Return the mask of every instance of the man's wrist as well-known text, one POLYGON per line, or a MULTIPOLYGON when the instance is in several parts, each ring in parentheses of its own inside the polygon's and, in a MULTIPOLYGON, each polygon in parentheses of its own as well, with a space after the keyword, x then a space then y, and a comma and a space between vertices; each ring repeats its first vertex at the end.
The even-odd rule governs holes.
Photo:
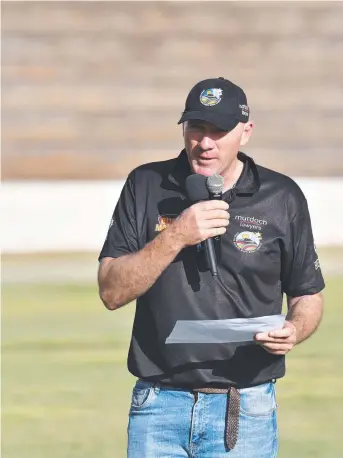
POLYGON ((163 231, 168 240, 168 241, 169 246, 176 252, 180 252, 183 248, 184 249, 186 245, 184 241, 183 235, 178 231, 178 225, 177 221, 175 221, 163 231))

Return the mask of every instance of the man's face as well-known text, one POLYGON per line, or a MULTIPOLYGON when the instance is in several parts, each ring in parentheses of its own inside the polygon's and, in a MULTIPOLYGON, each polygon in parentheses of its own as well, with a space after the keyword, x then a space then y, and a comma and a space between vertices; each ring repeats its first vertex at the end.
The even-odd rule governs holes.
POLYGON ((211 176, 215 173, 225 176, 231 165, 237 156, 240 147, 246 144, 250 136, 253 125, 252 123, 240 123, 232 130, 227 132, 212 124, 204 121, 195 120, 193 121, 188 121, 184 123, 184 135, 185 147, 192 170, 196 173, 207 176, 211 176))

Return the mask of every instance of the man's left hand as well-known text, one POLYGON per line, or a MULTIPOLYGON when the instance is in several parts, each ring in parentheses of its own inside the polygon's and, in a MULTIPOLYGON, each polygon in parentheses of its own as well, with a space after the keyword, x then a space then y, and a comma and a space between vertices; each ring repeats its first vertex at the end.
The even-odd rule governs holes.
POLYGON ((257 333, 255 336, 255 340, 267 351, 272 354, 277 355, 284 355, 290 351, 296 343, 296 329, 294 325, 289 321, 285 321, 283 328, 278 330, 274 330, 267 333, 257 333))

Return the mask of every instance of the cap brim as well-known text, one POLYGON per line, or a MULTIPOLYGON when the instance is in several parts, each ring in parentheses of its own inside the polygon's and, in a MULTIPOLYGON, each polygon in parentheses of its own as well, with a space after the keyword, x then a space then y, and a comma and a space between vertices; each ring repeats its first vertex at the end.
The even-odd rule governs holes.
POLYGON ((240 121, 238 119, 212 112, 196 111, 191 111, 187 112, 184 112, 178 123, 179 124, 189 120, 197 120, 206 121, 217 126, 218 127, 226 131, 230 131, 236 127, 240 121))

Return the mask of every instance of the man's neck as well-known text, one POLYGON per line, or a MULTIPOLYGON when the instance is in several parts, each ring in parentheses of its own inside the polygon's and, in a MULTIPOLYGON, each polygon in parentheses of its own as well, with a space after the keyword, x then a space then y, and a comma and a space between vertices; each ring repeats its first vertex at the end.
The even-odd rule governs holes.
POLYGON ((223 192, 225 192, 235 186, 243 170, 244 166, 243 162, 236 158, 233 162, 228 170, 225 174, 224 177, 224 188, 223 192))

